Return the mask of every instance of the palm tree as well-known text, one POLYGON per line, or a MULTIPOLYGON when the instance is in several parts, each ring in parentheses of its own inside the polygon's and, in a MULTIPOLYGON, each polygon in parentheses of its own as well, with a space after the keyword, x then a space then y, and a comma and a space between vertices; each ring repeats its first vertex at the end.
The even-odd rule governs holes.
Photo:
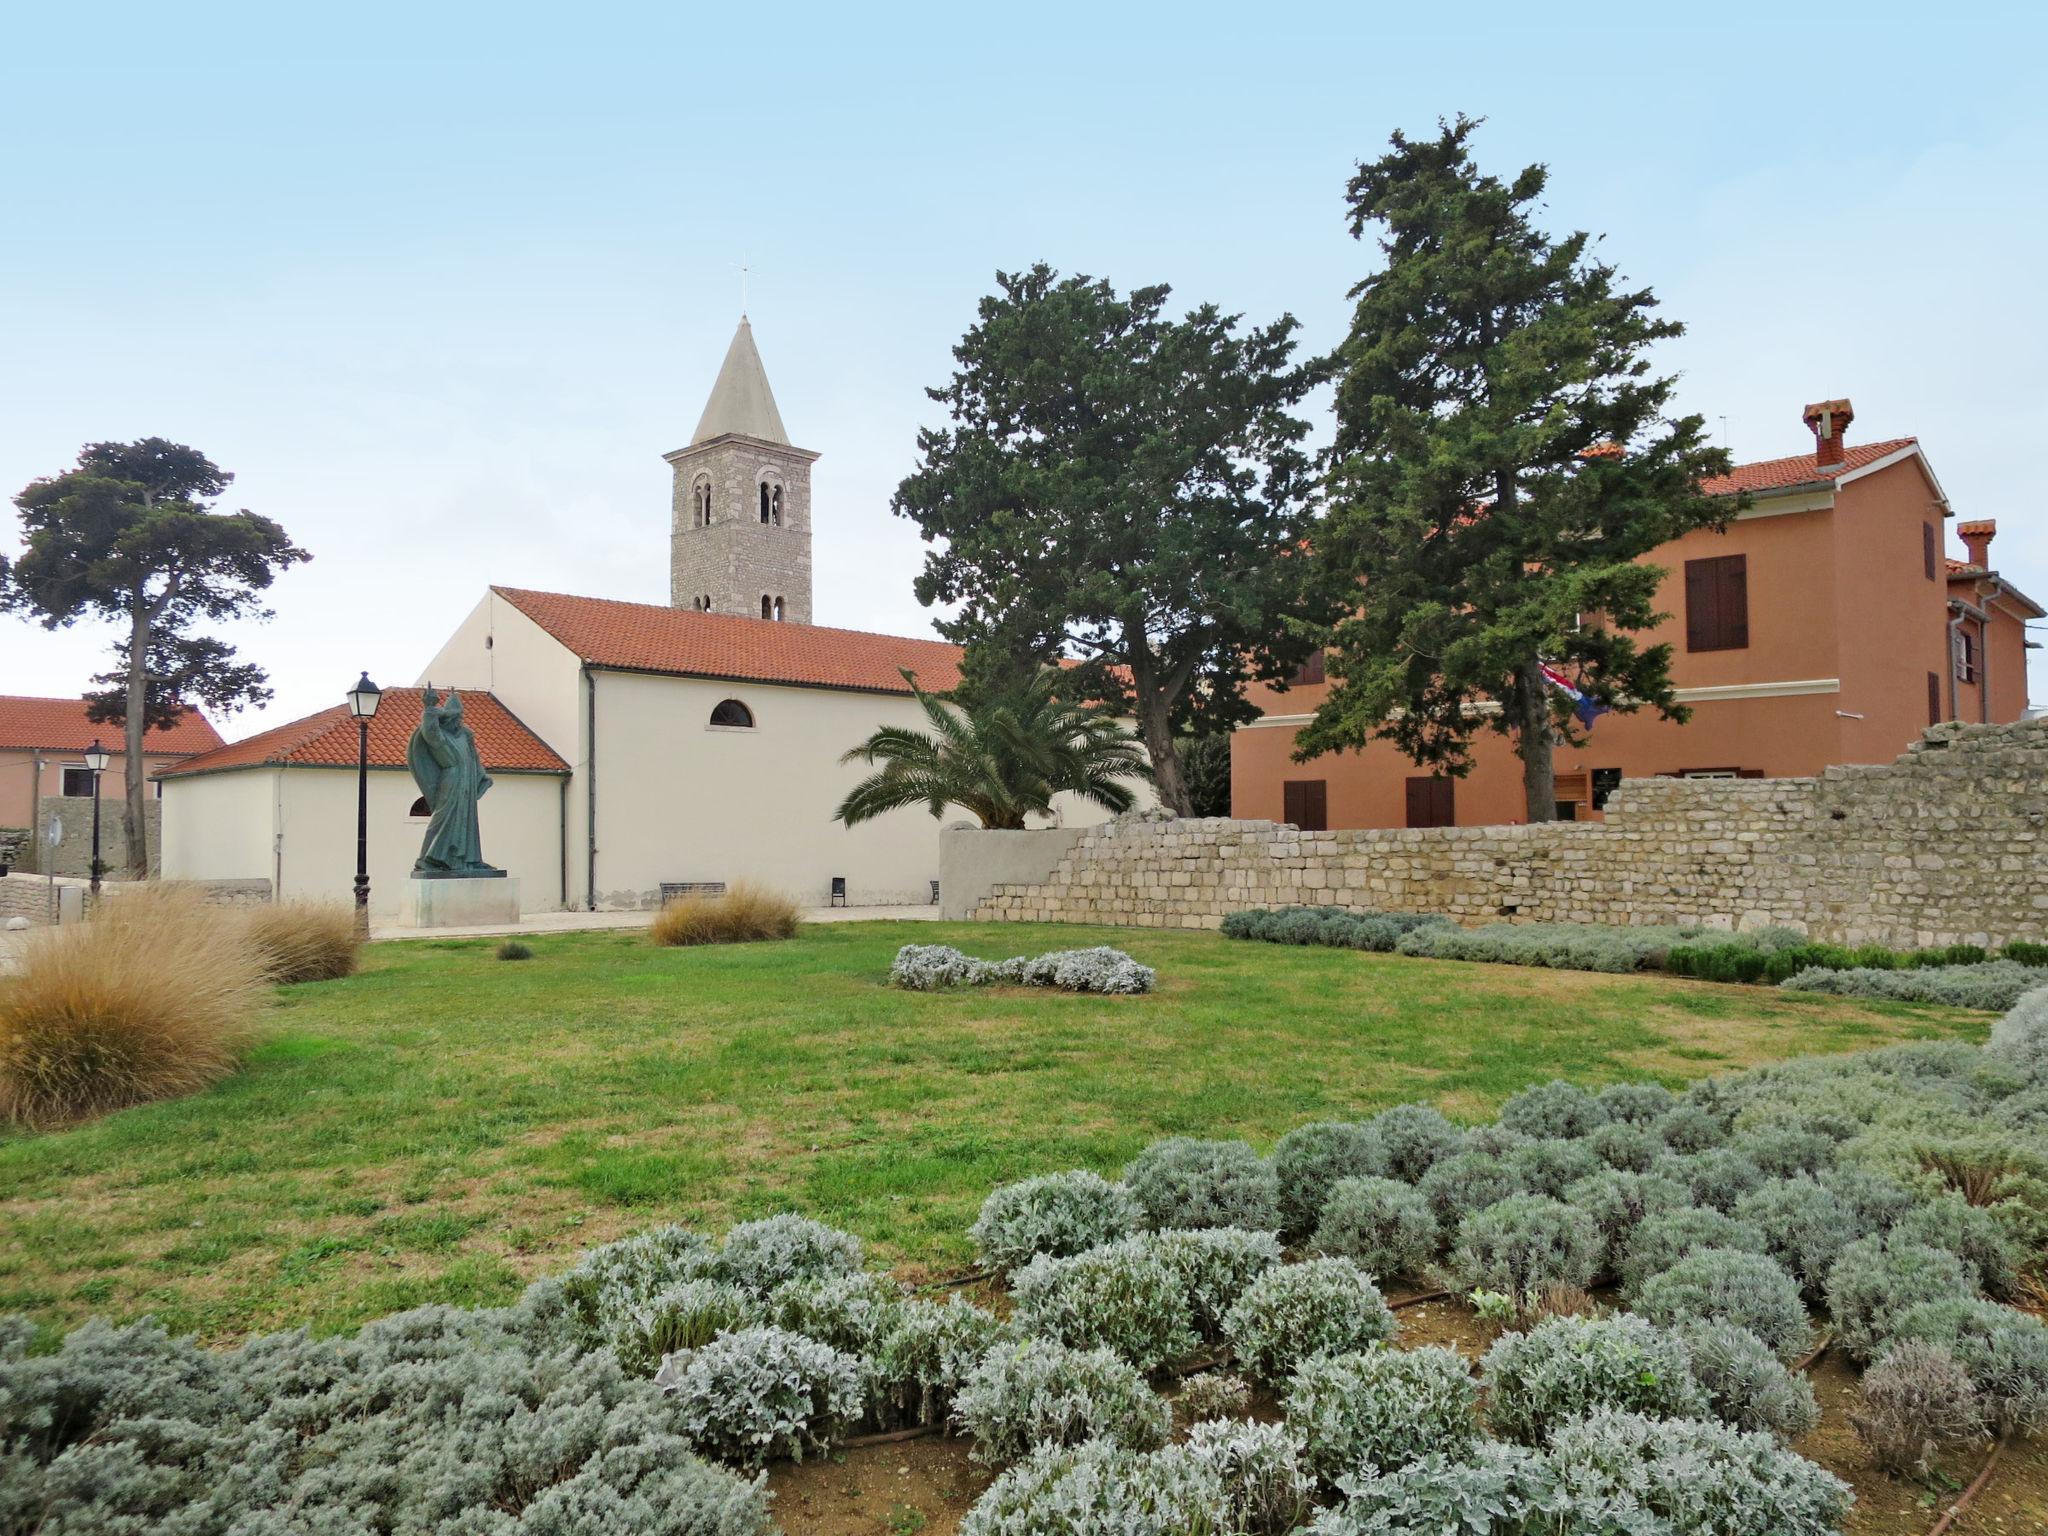
POLYGON ((905 726, 885 725, 841 759, 881 766, 849 791, 834 815, 849 827, 899 808, 922 805, 937 819, 952 804, 974 814, 986 829, 1024 829, 1028 815, 1049 813, 1055 794, 1073 793, 1114 813, 1131 809, 1136 796, 1121 780, 1149 778, 1150 768, 1142 746, 1111 716, 1055 697, 1052 672, 1047 669, 1013 691, 959 707, 919 688, 910 672, 903 673, 933 729, 928 732, 905 726))

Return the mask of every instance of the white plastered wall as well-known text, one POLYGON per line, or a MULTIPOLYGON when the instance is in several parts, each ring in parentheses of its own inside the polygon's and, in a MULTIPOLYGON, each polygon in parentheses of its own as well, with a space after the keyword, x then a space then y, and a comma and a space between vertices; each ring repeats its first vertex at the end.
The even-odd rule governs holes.
POLYGON ((274 879, 275 796, 279 770, 266 767, 162 779, 161 874, 168 880, 213 880, 274 879))

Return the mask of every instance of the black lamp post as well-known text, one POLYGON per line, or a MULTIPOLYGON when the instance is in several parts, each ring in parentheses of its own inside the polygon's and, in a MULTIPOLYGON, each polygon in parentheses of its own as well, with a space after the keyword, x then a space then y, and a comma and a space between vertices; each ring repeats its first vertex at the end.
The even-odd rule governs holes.
POLYGON ((100 894, 103 868, 101 856, 101 775, 110 762, 110 755, 96 737, 84 755, 86 766, 92 774, 93 790, 92 839, 89 890, 95 901, 100 894))
POLYGON ((376 712, 381 698, 381 691, 364 672, 359 681, 346 695, 350 715, 357 721, 359 733, 357 856, 354 890, 357 928, 367 934, 368 917, 369 880, 367 866, 367 742, 369 722, 376 712))

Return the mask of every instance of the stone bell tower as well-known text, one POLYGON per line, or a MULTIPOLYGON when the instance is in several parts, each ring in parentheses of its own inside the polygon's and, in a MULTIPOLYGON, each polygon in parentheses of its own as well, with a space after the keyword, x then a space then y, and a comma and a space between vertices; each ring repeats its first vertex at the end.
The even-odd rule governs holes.
POLYGON ((672 469, 671 606, 731 615, 809 624, 812 619, 810 470, 819 454, 790 445, 746 318, 743 314, 689 446, 663 455, 672 469))

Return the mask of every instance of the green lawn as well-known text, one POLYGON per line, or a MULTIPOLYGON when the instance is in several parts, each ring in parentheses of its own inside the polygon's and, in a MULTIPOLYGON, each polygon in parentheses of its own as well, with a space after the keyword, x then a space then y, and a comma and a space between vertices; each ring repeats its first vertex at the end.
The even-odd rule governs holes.
POLYGON ((496 1303, 590 1244, 658 1222, 722 1225, 791 1207, 858 1232, 909 1276, 970 1262, 965 1230, 989 1187, 1029 1173, 1083 1165, 1109 1172, 1160 1134, 1244 1136, 1263 1147, 1295 1123, 1422 1098, 1475 1118, 1522 1085, 1561 1074, 1590 1084, 1650 1075, 1669 1083, 1764 1059, 1949 1035, 1980 1039, 1989 1021, 1972 1014, 1653 978, 1554 973, 1230 942, 1209 933, 882 923, 818 925, 792 943, 676 951, 618 931, 536 938, 532 961, 498 962, 490 940, 375 945, 360 976, 281 990, 266 1040, 240 1075, 209 1093, 50 1135, 0 1137, 0 1310, 23 1309, 50 1323, 150 1313, 216 1340, 303 1321, 328 1330, 421 1302, 496 1303), (1111 942, 1160 969, 1161 991, 1148 998, 1093 998, 1020 991, 915 996, 883 985, 890 957, 902 942, 950 942, 985 956, 1111 942))

